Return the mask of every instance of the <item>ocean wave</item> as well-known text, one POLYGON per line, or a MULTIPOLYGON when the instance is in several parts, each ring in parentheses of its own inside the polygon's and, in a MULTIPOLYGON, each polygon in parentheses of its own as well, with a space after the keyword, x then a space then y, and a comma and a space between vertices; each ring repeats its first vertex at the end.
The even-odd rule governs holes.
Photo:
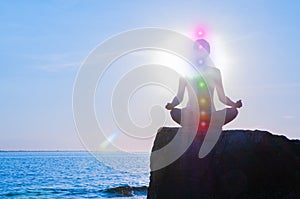
POLYGON ((95 197, 106 198, 116 198, 123 197, 146 196, 148 187, 146 186, 141 186, 137 187, 126 185, 122 185, 124 186, 119 186, 105 189, 101 190, 84 188, 75 189, 61 188, 45 188, 37 190, 31 190, 17 191, 5 193, 0 194, 0 197, 18 197, 29 198, 33 197, 52 196, 62 197, 79 196, 95 197))

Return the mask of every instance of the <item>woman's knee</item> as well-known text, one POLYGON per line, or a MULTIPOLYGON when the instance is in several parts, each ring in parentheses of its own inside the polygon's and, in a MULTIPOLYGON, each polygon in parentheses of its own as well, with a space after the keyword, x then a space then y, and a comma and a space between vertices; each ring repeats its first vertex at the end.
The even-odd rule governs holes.
POLYGON ((175 108, 171 110, 170 114, 172 118, 175 122, 180 123, 181 117, 181 111, 182 110, 178 109, 175 108))
POLYGON ((174 118, 175 114, 175 110, 173 108, 170 112, 171 117, 174 118))
POLYGON ((232 110, 232 115, 235 117, 233 118, 237 117, 238 113, 238 109, 236 108, 231 108, 232 110))
POLYGON ((238 109, 236 108, 230 108, 229 111, 229 116, 230 120, 232 120, 236 118, 238 114, 238 109))
POLYGON ((178 110, 176 109, 172 109, 170 113, 172 118, 173 118, 173 119, 178 117, 178 110))
POLYGON ((227 108, 226 111, 226 117, 224 125, 225 124, 226 124, 230 122, 236 118, 238 114, 238 110, 235 108, 227 108))

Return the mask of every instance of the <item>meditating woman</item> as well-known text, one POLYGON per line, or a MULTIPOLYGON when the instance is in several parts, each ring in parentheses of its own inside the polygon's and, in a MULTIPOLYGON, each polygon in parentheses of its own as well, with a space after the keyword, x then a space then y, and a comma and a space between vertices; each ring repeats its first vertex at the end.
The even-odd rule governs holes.
MULTIPOLYGON (((196 66, 198 67, 199 73, 197 76, 190 78, 185 78, 181 77, 179 81, 179 86, 177 95, 174 97, 173 101, 166 104, 166 109, 171 110, 170 114, 173 120, 179 124, 183 126, 182 121, 183 120, 182 116, 189 117, 195 109, 195 106, 198 106, 198 108, 200 119, 198 119, 198 130, 204 133, 206 132, 211 122, 211 118, 215 118, 212 116, 224 116, 221 126, 230 122, 237 117, 238 113, 238 108, 242 107, 242 102, 239 100, 235 102, 225 95, 223 87, 221 74, 220 70, 210 64, 208 59, 210 52, 210 46, 208 42, 204 39, 200 39, 195 41, 194 47, 194 51, 197 55, 198 60, 196 66), (219 100, 224 104, 231 107, 220 110, 216 110, 214 104, 213 98, 214 94, 214 90, 216 90, 219 100), (182 109, 174 108, 182 102, 185 90, 187 90, 189 99, 186 107, 182 109), (195 101, 195 95, 197 99, 195 101)), ((186 120, 190 120, 187 117, 186 120)), ((219 121, 213 121, 216 122, 221 122, 219 121)))

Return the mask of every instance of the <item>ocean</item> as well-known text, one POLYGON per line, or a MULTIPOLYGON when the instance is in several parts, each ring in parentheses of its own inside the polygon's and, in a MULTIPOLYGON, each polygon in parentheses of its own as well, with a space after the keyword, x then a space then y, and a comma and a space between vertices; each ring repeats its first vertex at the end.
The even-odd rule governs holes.
POLYGON ((96 154, 97 158, 93 155, 87 152, 0 152, 0 198, 146 198, 149 181, 149 169, 150 153, 138 153, 102 152, 96 154))

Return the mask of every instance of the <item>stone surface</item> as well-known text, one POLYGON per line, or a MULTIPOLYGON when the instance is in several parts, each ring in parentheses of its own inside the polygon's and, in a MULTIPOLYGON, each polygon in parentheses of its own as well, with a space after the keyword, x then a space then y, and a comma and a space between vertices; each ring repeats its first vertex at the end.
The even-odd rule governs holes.
MULTIPOLYGON (((300 140, 290 140, 283 136, 274 135, 265 131, 233 130, 223 131, 217 143, 209 155, 202 159, 197 158, 203 137, 196 137, 188 150, 178 159, 170 165, 162 169, 150 172, 150 181, 147 199, 184 198, 300 198, 300 140)), ((152 151, 158 150, 170 142, 177 132, 178 128, 171 128, 165 127, 160 129, 156 136, 152 151)))

